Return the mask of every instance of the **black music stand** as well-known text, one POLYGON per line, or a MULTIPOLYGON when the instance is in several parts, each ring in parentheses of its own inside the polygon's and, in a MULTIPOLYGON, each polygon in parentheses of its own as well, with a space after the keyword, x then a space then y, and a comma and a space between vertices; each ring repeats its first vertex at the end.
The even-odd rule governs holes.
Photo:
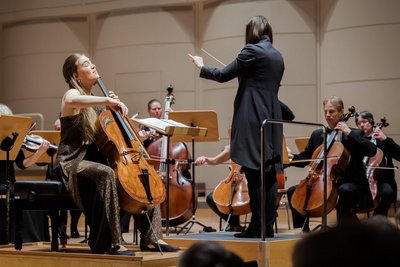
POLYGON ((272 119, 265 119, 262 123, 260 128, 261 148, 261 157, 260 168, 262 173, 261 176, 261 216, 261 237, 264 242, 266 238, 266 227, 265 223, 266 219, 265 205, 266 201, 266 195, 264 183, 265 183, 265 167, 264 144, 264 127, 268 124, 282 124, 286 123, 321 127, 324 133, 323 143, 324 147, 324 156, 323 160, 324 170, 324 177, 323 200, 323 205, 322 224, 318 225, 314 230, 318 228, 325 229, 327 228, 327 166, 327 132, 326 128, 323 124, 317 123, 313 123, 297 121, 293 121, 272 119))
MULTIPOLYGON (((191 127, 179 122, 175 121, 171 119, 167 120, 159 119, 155 118, 139 119, 134 118, 132 121, 150 128, 167 137, 167 145, 166 143, 167 151, 167 155, 169 155, 169 148, 170 140, 171 136, 180 136, 183 138, 186 136, 190 137, 199 136, 204 136, 207 132, 207 128, 195 127, 191 127)), ((170 184, 169 179, 166 179, 166 201, 165 199, 166 207, 166 224, 165 222, 166 230, 166 235, 169 236, 169 207, 170 199, 169 188, 170 184)), ((167 165, 173 163, 175 159, 170 159, 166 158, 168 159, 163 159, 167 165)), ((166 177, 170 176, 169 172, 169 168, 166 168, 166 177)), ((152 155, 149 155, 150 160, 152 155)))
MULTIPOLYGON (((10 188, 10 184, 8 172, 9 161, 14 161, 18 154, 24 140, 25 136, 29 130, 30 126, 32 123, 32 118, 28 117, 17 116, 7 115, 0 115, 0 160, 6 161, 5 176, 5 188, 6 210, 6 243, 10 243, 10 203, 11 199, 10 188)), ((2 194, 2 199, 4 196, 2 194)))
MULTIPOLYGON (((202 127, 207 129, 207 133, 201 134, 197 136, 173 136, 172 140, 176 141, 185 142, 192 142, 192 156, 194 159, 195 151, 195 141, 199 142, 214 141, 219 141, 218 126, 217 113, 214 111, 200 110, 198 111, 194 110, 192 111, 175 111, 169 113, 169 118, 187 125, 194 127, 202 127)), ((195 214, 196 208, 195 185, 195 163, 196 162, 192 161, 192 180, 193 184, 192 191, 192 207, 193 211, 192 219, 184 225, 181 229, 177 234, 180 234, 183 230, 187 228, 185 234, 187 234, 195 223, 205 228, 208 227, 196 220, 195 214)))

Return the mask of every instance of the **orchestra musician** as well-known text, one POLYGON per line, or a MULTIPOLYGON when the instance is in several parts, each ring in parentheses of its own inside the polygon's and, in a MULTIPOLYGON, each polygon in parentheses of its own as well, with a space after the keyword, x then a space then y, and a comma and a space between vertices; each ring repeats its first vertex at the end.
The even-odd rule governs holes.
POLYGON ((386 163, 385 169, 381 170, 376 170, 377 174, 378 197, 379 203, 374 211, 374 215, 381 214, 379 215, 387 216, 391 204, 396 203, 397 197, 397 184, 395 180, 395 175, 393 159, 400 160, 400 146, 391 138, 386 135, 382 130, 375 126, 373 114, 367 111, 361 111, 355 118, 357 127, 363 131, 366 138, 370 140, 374 140, 376 146, 382 150, 386 163))
MULTIPOLYGON (((372 199, 363 163, 364 156, 374 156, 377 150, 375 146, 364 137, 362 132, 358 129, 350 128, 345 122, 341 121, 344 111, 343 101, 340 97, 332 96, 323 101, 324 116, 329 128, 328 133, 333 134, 338 131, 337 136, 342 136, 341 142, 350 155, 350 160, 344 170, 343 177, 337 180, 338 201, 336 205, 337 217, 337 223, 340 224, 348 222, 353 222, 358 220, 355 212, 356 208, 367 209, 372 206, 372 199)), ((289 153, 289 158, 294 161, 299 160, 311 159, 314 151, 323 143, 323 129, 318 129, 312 132, 308 143, 304 151, 299 154, 295 154, 289 153)), ((294 228, 303 227, 303 231, 309 231, 308 219, 302 216, 292 205, 292 196, 297 186, 292 186, 287 191, 288 200, 291 208, 294 228)), ((303 162, 291 163, 290 166, 304 167, 310 163, 304 160, 303 162)))
MULTIPOLYGON (((49 148, 51 144, 46 140, 44 138, 42 144, 38 146, 36 151, 28 157, 25 157, 23 149, 21 148, 18 153, 15 161, 9 161, 7 166, 7 160, 0 160, 0 195, 5 195, 6 185, 7 183, 12 197, 14 194, 14 184, 16 180, 14 162, 18 167, 18 168, 23 170, 33 165, 49 148), (8 177, 6 177, 6 166, 8 171, 8 177)), ((47 219, 43 211, 37 211, 23 210, 22 242, 26 242, 49 241, 49 235, 47 219)), ((12 240, 14 238, 13 233, 13 225, 12 220, 10 221, 9 230, 10 236, 8 236, 11 240, 7 240, 6 231, 6 209, 7 209, 5 201, 0 201, 0 244, 6 244, 12 240)), ((13 115, 13 114, 10 108, 4 104, 0 104, 0 115, 13 115)), ((10 220, 12 219, 13 209, 13 202, 10 202, 10 220)))
POLYGON ((107 160, 99 151, 94 142, 96 120, 101 108, 106 106, 116 112, 121 112, 124 117, 128 114, 128 107, 111 91, 109 97, 94 96, 91 89, 100 77, 95 66, 88 57, 82 54, 72 54, 66 58, 63 67, 63 76, 69 88, 62 98, 61 105, 61 137, 56 162, 56 172, 63 182, 67 190, 77 205, 84 213, 90 228, 90 233, 88 243, 92 253, 97 254, 134 255, 134 252, 121 245, 120 216, 115 174, 113 169, 107 165, 107 160))
MULTIPOLYGON (((265 16, 254 16, 246 23, 245 46, 234 61, 222 68, 216 68, 204 65, 202 57, 189 55, 194 65, 200 69, 200 77, 219 82, 226 82, 238 77, 239 85, 235 99, 232 125, 231 148, 230 158, 236 163, 242 166, 247 179, 250 199, 250 205, 252 213, 251 221, 248 228, 244 232, 233 234, 238 238, 261 238, 261 166, 260 127, 265 119, 283 119, 278 99, 278 93, 284 70, 284 64, 282 54, 272 46, 273 38, 272 28, 265 16)), ((277 190, 276 174, 282 166, 281 161, 283 128, 280 124, 268 124, 265 128, 265 141, 266 178, 265 189, 267 202, 266 209, 265 233, 267 237, 274 237, 273 225, 275 220, 275 202, 277 190)))
MULTIPOLYGON (((213 199, 214 190, 207 195, 206 200, 208 205, 217 215, 229 223, 229 228, 227 228, 227 231, 240 232, 244 231, 244 228, 240 224, 240 216, 236 215, 231 215, 228 222, 228 214, 221 213, 218 209, 213 199)), ((199 166, 207 164, 208 165, 216 165, 228 161, 230 158, 230 146, 228 143, 224 148, 219 154, 213 157, 199 156, 195 161, 195 165, 199 166)))

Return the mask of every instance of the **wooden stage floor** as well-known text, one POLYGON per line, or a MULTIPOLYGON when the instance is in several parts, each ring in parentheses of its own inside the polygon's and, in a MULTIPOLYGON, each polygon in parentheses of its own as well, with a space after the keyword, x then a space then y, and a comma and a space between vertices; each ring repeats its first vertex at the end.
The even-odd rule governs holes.
MULTIPOLYGON (((295 243, 303 235, 297 230, 289 230, 286 209, 278 209, 278 232, 274 238, 268 238, 263 243, 261 239, 239 239, 233 237, 234 232, 203 232, 203 227, 195 223, 187 234, 182 233, 178 235, 175 228, 170 228, 168 235, 165 232, 163 240, 172 245, 180 247, 181 251, 173 253, 145 252, 141 252, 138 245, 133 245, 133 231, 123 234, 124 239, 131 244, 126 246, 135 251, 136 255, 132 257, 125 256, 105 255, 97 255, 91 254, 87 245, 80 243, 84 238, 83 236, 78 239, 68 239, 67 247, 57 252, 50 252, 50 244, 46 242, 24 243, 22 251, 15 251, 13 245, 0 246, 0 266, 15 267, 27 266, 34 267, 51 267, 55 266, 60 267, 82 266, 93 267, 126 267, 130 266, 163 267, 170 267, 177 266, 178 259, 180 254, 194 243, 201 240, 213 240, 221 243, 226 247, 239 255, 245 260, 258 260, 259 266, 280 267, 291 267, 291 254, 295 243)), ((201 223, 219 230, 219 219, 212 211, 200 205, 200 207, 196 212, 196 218, 201 223)), ((80 220, 79 230, 82 235, 84 234, 83 216, 80 220)), ((242 221, 249 220, 243 216, 242 221)))
POLYGON ((177 266, 179 255, 188 247, 198 241, 203 240, 211 240, 219 242, 229 249, 241 256, 245 261, 254 260, 258 261, 259 266, 284 267, 291 267, 291 252, 299 236, 294 234, 277 234, 275 238, 270 238, 264 241, 257 239, 238 239, 233 237, 233 232, 214 232, 212 233, 203 233, 171 236, 163 239, 168 243, 182 248, 179 252, 168 253, 150 252, 140 252, 139 247, 132 245, 127 245, 127 247, 135 251, 136 255, 132 256, 100 255, 91 254, 87 244, 70 243, 58 252, 51 252, 49 242, 24 243, 22 251, 16 251, 12 245, 8 245, 0 246, 0 260, 1 266, 14 267, 28 266, 33 267, 51 267, 55 266, 60 267, 82 266, 89 267, 126 267, 130 266, 165 267, 177 266))

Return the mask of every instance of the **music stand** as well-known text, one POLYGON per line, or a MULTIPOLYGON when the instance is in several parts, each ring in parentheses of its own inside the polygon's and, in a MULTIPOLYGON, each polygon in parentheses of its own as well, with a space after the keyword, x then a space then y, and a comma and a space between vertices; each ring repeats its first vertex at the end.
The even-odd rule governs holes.
MULTIPOLYGON (((30 126, 32 123, 32 118, 28 117, 7 115, 0 115, 0 143, 1 141, 0 150, 0 160, 6 161, 5 168, 5 188, 6 210, 6 243, 10 243, 10 184, 8 172, 9 160, 14 161, 18 154, 25 136, 29 130, 30 126)), ((2 194, 2 199, 4 196, 2 194)))
POLYGON ((294 139, 297 148, 300 153, 304 151, 307 144, 310 138, 308 137, 297 137, 296 139, 295 137, 295 141, 294 139))
MULTIPOLYGON (((207 134, 207 129, 202 127, 191 127, 179 122, 175 121, 171 119, 167 120, 159 119, 156 118, 138 119, 135 118, 131 120, 137 123, 145 126, 156 131, 161 134, 167 137, 167 145, 166 143, 167 151, 167 157, 169 154, 169 148, 170 140, 171 136, 180 136, 183 138, 187 136, 193 137, 207 134)), ((167 193, 165 203, 166 201, 166 235, 169 235, 169 179, 166 179, 166 189, 167 193)), ((174 159, 171 159, 160 159, 165 160, 165 164, 172 164, 174 159)), ((169 177, 169 168, 166 168, 166 177, 169 177)), ((150 155, 147 156, 151 159, 150 155)))
MULTIPOLYGON (((173 137, 173 141, 188 142, 192 142, 192 156, 194 159, 195 151, 194 141, 203 142, 219 141, 218 126, 217 114, 215 111, 207 110, 193 110, 191 111, 175 111, 169 113, 169 118, 187 125, 194 127, 203 127, 207 129, 207 134, 203 135, 195 136, 177 136, 173 137)), ((193 159, 192 164, 192 180, 193 184, 192 191, 192 219, 184 225, 178 233, 179 235, 181 231, 187 227, 188 227, 185 233, 186 235, 190 230, 194 224, 198 224, 203 227, 208 227, 196 220, 195 214, 196 208, 195 185, 195 163, 193 159)))

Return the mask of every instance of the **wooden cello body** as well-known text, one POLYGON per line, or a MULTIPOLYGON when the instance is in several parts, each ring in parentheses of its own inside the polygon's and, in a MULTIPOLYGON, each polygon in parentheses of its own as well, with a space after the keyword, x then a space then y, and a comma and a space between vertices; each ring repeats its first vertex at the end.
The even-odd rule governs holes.
MULTIPOLYGON (((321 217, 323 214, 324 198, 323 200, 324 180, 324 175, 323 160, 317 160, 311 166, 307 177, 300 182, 293 194, 291 201, 292 206, 301 214, 304 216, 315 217, 321 217)), ((334 181, 340 176, 350 159, 350 155, 340 142, 335 141, 332 146, 327 155, 328 160, 327 163, 327 213, 333 210, 336 206, 338 195, 334 181)), ((321 158, 323 150, 323 146, 319 146, 314 152, 312 158, 317 159, 321 158)))
POLYGON ((217 207, 220 212, 225 214, 240 215, 246 214, 251 212, 250 205, 250 199, 248 191, 247 182, 244 172, 241 171, 241 166, 233 162, 231 162, 230 166, 231 168, 229 176, 218 184, 214 190, 213 195, 213 199, 217 207))
MULTIPOLYGON (((163 183, 166 185, 165 168, 169 168, 169 200, 170 204, 169 215, 169 226, 175 226, 181 224, 187 221, 192 217, 193 213, 192 196, 193 198, 192 190, 193 185, 191 180, 184 176, 185 171, 189 169, 189 164, 180 164, 179 161, 186 161, 190 156, 186 145, 182 142, 178 142, 169 144, 169 152, 168 159, 175 159, 176 164, 166 164, 162 162, 152 161, 151 162, 158 171, 164 174, 161 175, 163 183)), ((162 155, 161 148, 162 150, 162 138, 150 144, 147 150, 150 155, 157 157, 162 155)), ((166 201, 163 201, 161 205, 162 219, 166 220, 166 201)))
MULTIPOLYGON (((245 175, 241 168, 241 166, 231 161, 230 166, 230 172, 227 178, 221 181, 215 188, 213 192, 213 199, 218 209, 221 213, 235 215, 242 215, 247 214, 251 212, 250 205, 250 199, 248 191, 247 180, 245 175)), ((284 173, 277 173, 276 175, 278 191, 285 188, 285 180, 286 178, 284 173)), ((278 193, 276 199, 276 207, 278 207, 281 199, 283 195, 278 193)))
MULTIPOLYGON (((153 208, 165 200, 165 191, 164 186, 159 176, 156 172, 153 166, 150 165, 144 157, 148 154, 139 140, 135 131, 131 124, 118 112, 114 112, 110 110, 105 110, 99 116, 96 122, 97 130, 95 142, 100 152, 104 154, 107 158, 110 166, 114 171, 116 175, 120 208, 136 215, 153 208)), ((99 78, 98 82, 104 94, 108 97, 108 92, 99 78)))

